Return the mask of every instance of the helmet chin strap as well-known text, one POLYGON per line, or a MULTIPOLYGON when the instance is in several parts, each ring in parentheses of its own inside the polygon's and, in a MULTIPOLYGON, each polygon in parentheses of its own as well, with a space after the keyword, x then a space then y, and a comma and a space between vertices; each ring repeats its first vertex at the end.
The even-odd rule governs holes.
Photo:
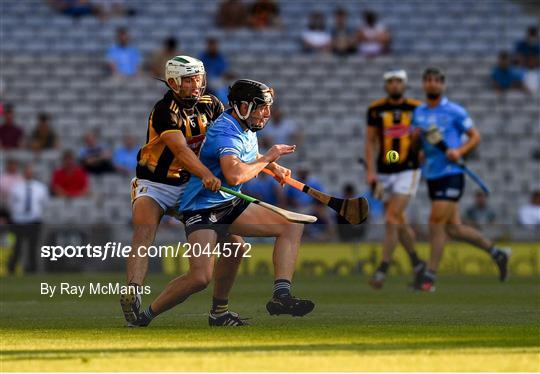
POLYGON ((237 105, 235 103, 233 107, 233 108, 238 117, 243 121, 248 129, 253 132, 260 131, 265 126, 258 128, 259 127, 254 127, 252 124, 247 121, 252 111, 253 107, 253 102, 248 104, 248 109, 246 115, 241 115, 240 111, 237 105))
MULTIPOLYGON (((234 107, 235 112, 240 119, 244 121, 248 120, 247 119, 250 115, 252 110, 253 104, 254 103, 249 103, 248 108, 246 115, 242 115, 237 105, 235 103, 233 109, 234 107)), ((245 102, 246 104, 248 103, 246 102, 245 102)))

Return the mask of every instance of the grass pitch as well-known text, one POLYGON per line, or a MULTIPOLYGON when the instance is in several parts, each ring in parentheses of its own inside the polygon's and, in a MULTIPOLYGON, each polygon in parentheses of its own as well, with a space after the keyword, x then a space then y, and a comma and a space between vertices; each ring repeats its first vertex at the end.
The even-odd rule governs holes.
MULTIPOLYGON (((272 289, 272 279, 268 277, 243 276, 238 279, 230 303, 231 309, 251 318, 252 326, 239 328, 208 328, 206 314, 209 308, 211 289, 194 296, 181 305, 157 318, 148 329, 128 329, 124 327, 117 296, 56 296, 52 299, 39 295, 40 282, 85 284, 89 282, 122 282, 122 274, 78 275, 70 274, 7 278, 1 279, 0 311, 1 371, 308 371, 540 371, 540 277, 513 278, 506 284, 500 284, 493 276, 440 277, 437 293, 412 293, 405 288, 408 278, 391 277, 382 291, 372 291, 360 277, 299 277, 294 280, 293 293, 313 299, 317 305, 313 313, 302 318, 269 316, 264 308, 272 289)), ((149 275, 149 283, 152 287, 152 295, 143 299, 144 304, 156 295, 170 278, 161 275, 149 275)))

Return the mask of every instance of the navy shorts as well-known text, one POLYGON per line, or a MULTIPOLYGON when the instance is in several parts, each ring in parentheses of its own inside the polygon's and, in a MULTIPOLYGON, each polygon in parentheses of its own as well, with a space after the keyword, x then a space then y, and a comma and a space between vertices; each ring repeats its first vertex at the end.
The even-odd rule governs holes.
POLYGON ((250 203, 240 198, 235 198, 232 200, 208 209, 193 211, 183 211, 183 222, 185 226, 186 238, 192 233, 199 230, 208 229, 214 230, 220 236, 225 236, 229 227, 242 213, 246 209, 250 203))
POLYGON ((430 200, 440 200, 459 201, 463 193, 464 188, 465 184, 465 179, 463 174, 456 174, 434 179, 427 180, 430 200))

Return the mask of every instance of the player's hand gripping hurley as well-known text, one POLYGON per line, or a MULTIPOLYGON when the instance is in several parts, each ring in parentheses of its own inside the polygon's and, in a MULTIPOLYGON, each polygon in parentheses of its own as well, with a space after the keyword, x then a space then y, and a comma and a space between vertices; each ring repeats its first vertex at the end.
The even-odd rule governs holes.
MULTIPOLYGON (((444 153, 446 154, 446 152, 449 148, 442 136, 438 127, 436 126, 431 126, 426 132, 426 140, 444 153)), ((482 190, 486 195, 490 195, 490 190, 480 177, 466 166, 463 161, 454 161, 454 163, 462 169, 482 190)))

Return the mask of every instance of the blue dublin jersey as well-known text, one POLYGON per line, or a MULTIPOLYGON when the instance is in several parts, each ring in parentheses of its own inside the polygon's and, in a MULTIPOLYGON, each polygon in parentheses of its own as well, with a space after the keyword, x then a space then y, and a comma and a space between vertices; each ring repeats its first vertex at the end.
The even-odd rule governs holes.
POLYGON ((438 105, 433 108, 428 107, 427 104, 423 104, 416 108, 413 117, 413 127, 422 129, 422 143, 425 154, 425 164, 423 168, 423 174, 426 179, 435 179, 447 176, 463 173, 462 169, 454 163, 447 159, 445 153, 431 144, 426 140, 425 133, 430 127, 437 126, 449 148, 459 148, 462 144, 462 135, 474 126, 473 122, 465 109, 461 106, 443 97, 438 105))
MULTIPOLYGON (((242 185, 234 186, 228 185, 221 169, 220 162, 220 158, 227 155, 233 155, 237 157, 242 161, 246 163, 252 162, 256 160, 258 153, 258 143, 256 134, 252 131, 246 130, 241 126, 231 114, 232 110, 230 108, 216 119, 216 120, 207 131, 205 140, 201 148, 199 156, 201 162, 217 177, 221 180, 223 186, 239 192, 242 185)), ((211 208, 224 203, 233 199, 233 196, 221 191, 215 192, 210 191, 204 188, 202 181, 199 177, 192 175, 185 189, 180 208, 181 211, 193 211, 211 208)))

